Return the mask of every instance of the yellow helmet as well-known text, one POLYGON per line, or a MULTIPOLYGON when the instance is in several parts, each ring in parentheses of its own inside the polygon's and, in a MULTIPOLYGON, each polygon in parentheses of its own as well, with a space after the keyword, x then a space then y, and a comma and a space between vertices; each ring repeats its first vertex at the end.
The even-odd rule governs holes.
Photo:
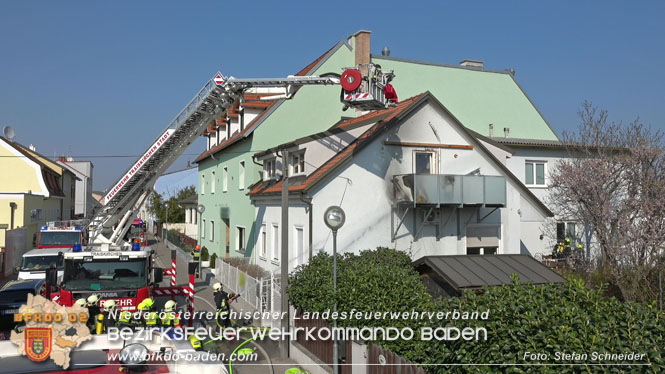
POLYGON ((104 311, 108 312, 109 311, 110 311, 116 307, 116 301, 114 300, 108 300, 104 303, 103 307, 104 311))
POLYGON ((221 283, 217 282, 218 283, 213 284, 213 288, 214 292, 218 292, 222 291, 223 288, 221 283))
POLYGON ((87 302, 85 298, 78 298, 74 304, 74 306, 81 307, 85 307, 87 306, 87 302))
POLYGON ((164 311, 167 312, 174 312, 177 306, 176 302, 172 300, 170 300, 166 302, 164 306, 164 311))
POLYGON ((87 299, 87 305, 90 306, 97 306, 99 301, 99 299, 98 295, 94 294, 91 294, 87 299))
POLYGON ((154 300, 151 298, 145 298, 138 306, 138 310, 147 310, 153 307, 154 305, 154 300))

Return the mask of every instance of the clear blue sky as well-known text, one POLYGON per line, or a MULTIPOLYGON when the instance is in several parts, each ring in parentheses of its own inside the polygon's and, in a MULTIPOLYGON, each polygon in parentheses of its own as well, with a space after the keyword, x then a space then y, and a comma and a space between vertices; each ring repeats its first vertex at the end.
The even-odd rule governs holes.
MULTIPOLYGON (((139 155, 204 83, 218 70, 237 77, 262 77, 292 75, 344 37, 360 29, 372 30, 372 52, 379 53, 383 46, 390 46, 392 56, 455 64, 466 58, 483 60, 489 69, 515 68, 517 79, 558 134, 576 127, 579 104, 586 99, 610 112, 611 119, 629 121, 638 116, 647 124, 665 130, 665 21, 665 2, 493 1, 456 2, 430 1, 338 2, 324 1, 6 1, 0 2, 0 126, 11 125, 17 131, 16 141, 26 145, 33 143, 43 155, 65 154, 92 160, 95 165, 94 189, 105 189, 128 168, 135 158, 109 158, 105 155, 139 155)), ((203 142, 193 145, 176 167, 181 167, 202 151, 203 142)))

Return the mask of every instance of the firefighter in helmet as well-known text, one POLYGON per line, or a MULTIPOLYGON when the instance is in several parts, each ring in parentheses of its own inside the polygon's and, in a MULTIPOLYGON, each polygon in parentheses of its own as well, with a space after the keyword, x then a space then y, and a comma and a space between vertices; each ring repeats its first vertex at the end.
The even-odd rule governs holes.
POLYGON ((196 264, 195 276, 198 278, 199 277, 200 267, 201 248, 200 244, 197 244, 194 250, 193 255, 194 261, 196 264))
POLYGON ((74 306, 83 308, 87 308, 87 300, 84 298, 80 298, 75 301, 74 306))
POLYGON ((221 283, 217 282, 213 286, 214 297, 215 305, 217 309, 216 318, 217 325, 222 329, 230 326, 230 302, 228 293, 224 291, 221 283))
POLYGON ((113 316, 115 310, 116 304, 115 300, 105 300, 103 307, 103 312, 98 315, 96 319, 96 334, 102 334, 108 331, 109 328, 115 326, 115 322, 113 316))
POLYGON ((86 306, 88 309, 88 319, 86 323, 91 332, 95 333, 95 321, 97 320, 97 316, 100 314, 99 301, 99 296, 96 294, 91 294, 87 299, 86 306))
POLYGON ((138 309, 142 314, 142 322, 145 327, 156 327, 158 322, 158 313, 154 312, 154 307, 155 303, 153 298, 146 298, 138 305, 138 309))
POLYGON ((170 300, 165 303, 163 311, 164 313, 162 318, 161 323, 163 327, 180 327, 180 320, 177 314, 177 304, 174 300, 170 300))

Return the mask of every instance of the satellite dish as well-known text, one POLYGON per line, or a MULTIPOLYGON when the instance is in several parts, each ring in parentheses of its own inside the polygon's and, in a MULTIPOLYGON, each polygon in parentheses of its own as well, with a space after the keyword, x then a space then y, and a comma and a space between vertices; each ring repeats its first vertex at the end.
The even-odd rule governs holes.
POLYGON ((3 131, 4 136, 10 140, 10 141, 15 137, 15 133, 14 129, 10 126, 4 126, 3 131))

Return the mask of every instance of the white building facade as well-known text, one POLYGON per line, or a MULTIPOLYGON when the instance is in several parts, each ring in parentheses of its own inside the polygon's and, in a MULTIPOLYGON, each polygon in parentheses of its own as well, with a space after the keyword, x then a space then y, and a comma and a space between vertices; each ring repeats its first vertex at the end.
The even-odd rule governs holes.
POLYGON ((415 260, 428 255, 489 254, 530 254, 546 252, 549 245, 541 236, 546 219, 554 215, 506 164, 506 155, 511 153, 497 145, 490 146, 465 128, 451 113, 428 92, 401 103, 395 108, 369 114, 339 123, 326 132, 303 138, 255 155, 256 161, 264 163, 264 180, 255 186, 250 193, 256 207, 256 241, 255 263, 271 271, 277 270, 280 264, 281 232, 280 176, 282 147, 289 152, 289 271, 306 262, 310 256, 322 252, 332 253, 332 234, 323 221, 324 210, 333 205, 341 206, 346 212, 346 223, 338 234, 338 253, 356 252, 381 246, 406 251, 415 260))

